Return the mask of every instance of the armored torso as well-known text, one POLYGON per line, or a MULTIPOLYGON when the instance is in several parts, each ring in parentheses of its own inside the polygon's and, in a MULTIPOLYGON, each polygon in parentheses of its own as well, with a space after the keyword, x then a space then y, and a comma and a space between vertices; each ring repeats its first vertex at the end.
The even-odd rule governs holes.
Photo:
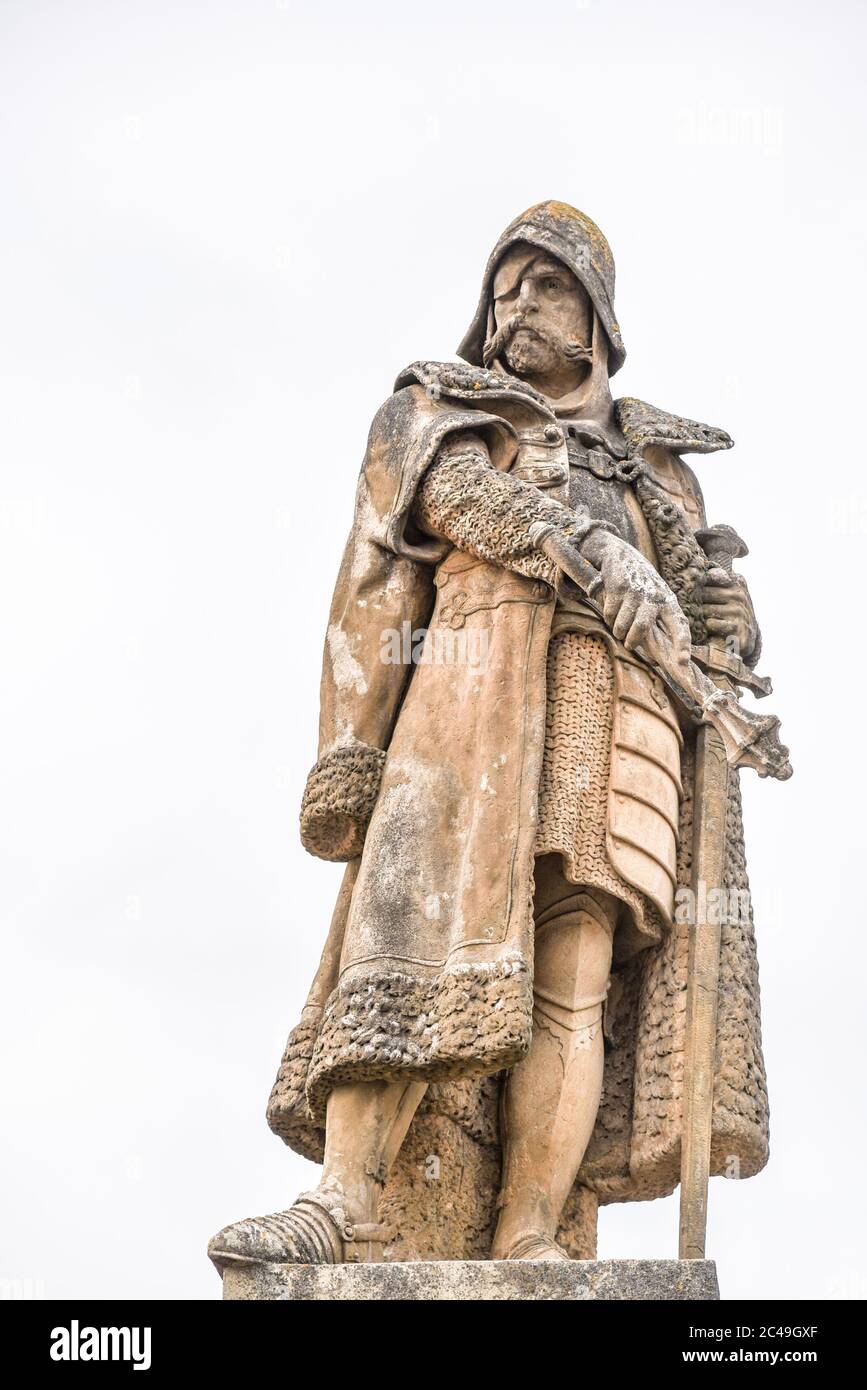
MULTIPOLYGON (((593 608, 579 600, 561 600, 557 602, 548 657, 548 696, 545 749, 540 787, 537 853, 560 853, 567 877, 576 884, 603 889, 623 901, 626 909, 616 951, 621 958, 659 938, 662 922, 671 922, 675 894, 683 737, 673 705, 659 677, 612 636, 593 608)), ((635 491, 630 460, 625 462, 585 437, 579 423, 562 422, 568 474, 567 495, 570 506, 585 507, 659 567, 651 531, 635 491)), ((650 478, 675 502, 694 527, 701 523, 701 504, 680 461, 665 454, 653 464, 644 461, 650 478)), ((540 464, 523 463, 525 447, 538 451, 537 442, 519 449, 521 476, 528 477, 540 464)))

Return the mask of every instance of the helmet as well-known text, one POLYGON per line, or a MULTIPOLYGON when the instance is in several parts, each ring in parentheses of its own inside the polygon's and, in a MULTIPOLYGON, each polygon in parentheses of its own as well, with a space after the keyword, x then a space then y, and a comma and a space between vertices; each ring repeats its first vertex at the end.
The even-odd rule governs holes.
POLYGON ((458 355, 475 366, 483 365, 482 348, 490 330, 488 319, 494 274, 501 257, 514 244, 524 241, 555 256, 572 270, 589 294, 609 341, 608 371, 611 376, 623 365, 626 353, 613 307, 615 272, 613 256, 605 237, 589 217, 564 202, 549 201, 535 205, 513 220, 498 240, 486 267, 478 306, 471 325, 458 349, 458 355))

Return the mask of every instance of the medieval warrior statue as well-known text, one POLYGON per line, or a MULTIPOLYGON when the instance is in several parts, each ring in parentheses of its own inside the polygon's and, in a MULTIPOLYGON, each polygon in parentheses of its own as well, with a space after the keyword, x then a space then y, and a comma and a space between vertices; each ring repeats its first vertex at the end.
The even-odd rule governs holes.
POLYGON ((348 864, 319 969, 282 1061, 268 1109, 269 1126, 296 1151, 323 1164, 320 1184, 282 1212, 232 1224, 209 1243, 216 1268, 252 1261, 322 1263, 387 1259, 564 1259, 594 1255, 597 1203, 646 1199, 689 1188, 681 1254, 702 1253, 707 1173, 749 1177, 767 1162, 768 1109, 760 1030, 758 984, 736 768, 784 779, 791 772, 773 719, 741 708, 736 688, 768 693, 754 669, 761 643, 747 587, 731 563, 746 550, 731 527, 707 527, 699 481, 682 456, 729 449, 728 434, 630 398, 612 400, 608 383, 626 356, 613 304, 614 264, 607 241, 589 218, 564 203, 545 202, 515 218, 494 247, 458 363, 413 362, 373 421, 328 626, 321 689, 319 753, 303 794, 300 836, 311 854, 348 864))

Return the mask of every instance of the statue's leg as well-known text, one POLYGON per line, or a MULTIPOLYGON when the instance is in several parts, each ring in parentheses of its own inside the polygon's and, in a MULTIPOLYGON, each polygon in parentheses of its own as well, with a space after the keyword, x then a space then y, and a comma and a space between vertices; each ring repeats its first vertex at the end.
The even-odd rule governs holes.
POLYGON ((569 1258, 554 1242, 562 1211, 574 1182, 595 1124, 601 1092, 603 1068, 602 1010, 610 972, 613 936, 620 904, 614 897, 595 889, 584 893, 573 887, 560 912, 548 917, 536 934, 533 1038, 528 1056, 514 1068, 506 1082, 503 1109, 504 1164, 499 1218, 491 1258, 569 1258))
MULTIPOLYGON (((327 1103, 324 1165, 319 1191, 339 1198, 351 1222, 358 1224, 376 1223, 379 1202, 388 1172, 399 1150, 426 1087, 424 1083, 367 1082, 336 1086, 327 1103)), ((380 1259, 381 1248, 371 1243, 368 1249, 357 1251, 362 1260, 380 1259)))
POLYGON ((317 1190, 303 1194, 285 1211, 241 1221, 222 1229, 209 1243, 209 1255, 220 1271, 228 1263, 334 1263, 379 1260, 387 1234, 377 1222, 379 1200, 384 1182, 426 1088, 422 1083, 370 1081, 337 1086, 328 1099, 326 1115, 326 1143, 322 1178, 317 1190))

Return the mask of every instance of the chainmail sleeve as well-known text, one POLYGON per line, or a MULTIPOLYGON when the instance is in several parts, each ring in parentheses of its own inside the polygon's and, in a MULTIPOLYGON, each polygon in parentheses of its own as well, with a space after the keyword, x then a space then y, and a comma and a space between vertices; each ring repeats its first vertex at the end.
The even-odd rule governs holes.
POLYGON ((537 487, 494 468, 482 439, 465 431, 446 442, 428 468, 417 490, 414 506, 414 520, 426 532, 449 541, 458 548, 485 560, 529 577, 541 579, 555 587, 558 574, 557 565, 538 549, 541 538, 555 531, 575 542, 600 525, 584 511, 575 510, 543 494, 537 487))

